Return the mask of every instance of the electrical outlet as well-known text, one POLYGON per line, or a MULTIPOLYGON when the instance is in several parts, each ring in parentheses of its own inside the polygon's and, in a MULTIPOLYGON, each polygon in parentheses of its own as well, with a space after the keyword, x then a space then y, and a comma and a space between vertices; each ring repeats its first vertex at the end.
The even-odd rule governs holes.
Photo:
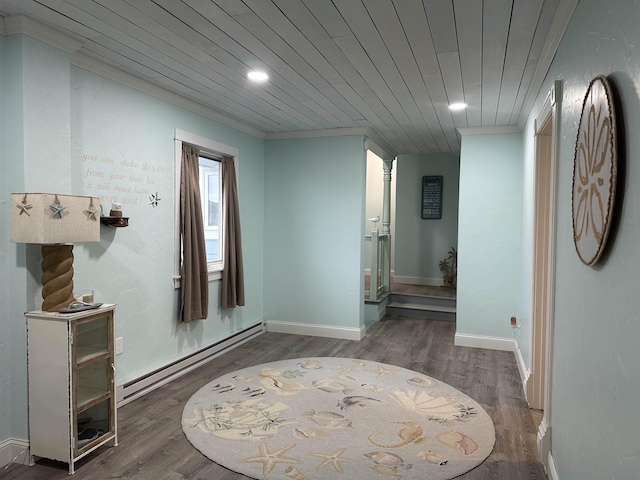
POLYGON ((124 345, 123 342, 123 337, 117 337, 115 343, 115 354, 118 355, 122 354, 123 352, 124 345))

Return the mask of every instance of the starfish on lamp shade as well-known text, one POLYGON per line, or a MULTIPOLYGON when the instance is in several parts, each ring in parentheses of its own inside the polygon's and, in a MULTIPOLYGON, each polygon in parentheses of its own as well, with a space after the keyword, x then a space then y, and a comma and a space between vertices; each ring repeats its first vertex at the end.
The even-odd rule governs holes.
POLYGON ((85 210, 85 214, 87 215, 87 219, 91 219, 92 220, 97 221, 97 217, 96 216, 98 212, 98 210, 94 208, 95 209, 89 209, 85 210))
POLYGON ((16 206, 20 211, 19 215, 25 214, 30 217, 30 213, 27 211, 33 207, 32 204, 30 204, 26 203, 26 200, 22 200, 21 204, 16 205, 16 206))
POLYGON ((84 209, 84 213, 87 215, 87 219, 90 220, 97 221, 97 217, 96 216, 98 212, 98 209, 96 209, 93 203, 93 199, 91 199, 89 207, 85 210, 84 209))
POLYGON ((50 208, 53 212, 51 216, 51 218, 56 218, 54 217, 58 216, 58 218, 62 218, 62 211, 66 209, 67 207, 62 206, 59 201, 58 197, 56 195, 55 202, 49 205, 50 208))

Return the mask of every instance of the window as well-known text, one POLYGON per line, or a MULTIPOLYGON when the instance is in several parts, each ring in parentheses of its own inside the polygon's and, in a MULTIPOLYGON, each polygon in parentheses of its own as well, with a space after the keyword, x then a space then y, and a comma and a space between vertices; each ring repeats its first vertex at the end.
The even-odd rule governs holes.
POLYGON ((200 153, 199 162, 199 183, 201 199, 209 277, 209 281, 220 279, 223 268, 223 258, 224 244, 223 240, 224 224, 222 205, 222 172, 220 160, 222 156, 233 157, 237 167, 238 161, 238 149, 191 133, 176 129, 174 137, 175 141, 175 217, 174 225, 175 237, 174 272, 174 287, 179 288, 182 258, 182 250, 180 230, 180 181, 182 149, 183 142, 199 149, 200 153))
POLYGON ((222 227, 221 223, 222 217, 222 197, 221 164, 219 160, 200 155, 199 160, 199 170, 201 201, 201 205, 203 216, 207 261, 216 270, 221 270, 221 266, 211 264, 217 262, 222 262, 222 227))

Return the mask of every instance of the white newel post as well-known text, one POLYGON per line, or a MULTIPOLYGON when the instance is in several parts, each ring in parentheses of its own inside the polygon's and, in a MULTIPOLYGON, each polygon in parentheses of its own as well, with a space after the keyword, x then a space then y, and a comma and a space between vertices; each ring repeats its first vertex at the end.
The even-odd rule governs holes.
POLYGON ((390 283, 391 239, 390 225, 391 217, 391 175, 393 159, 383 159, 383 206, 382 231, 383 235, 386 235, 383 250, 382 282, 386 290, 390 291, 390 283))
POLYGON ((383 204, 382 231, 383 235, 390 235, 390 219, 391 187, 392 158, 387 160, 383 160, 383 204))

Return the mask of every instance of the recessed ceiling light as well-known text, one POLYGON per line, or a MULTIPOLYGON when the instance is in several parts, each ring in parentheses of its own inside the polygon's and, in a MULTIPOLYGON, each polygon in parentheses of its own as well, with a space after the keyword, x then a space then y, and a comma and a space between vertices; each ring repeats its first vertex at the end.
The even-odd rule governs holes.
POLYGON ((247 77, 251 80, 255 82, 263 82, 267 80, 269 76, 265 73, 260 71, 252 71, 247 74, 247 77))
POLYGON ((453 103, 449 105, 450 110, 455 111, 464 110, 467 106, 467 104, 465 103, 453 103))

